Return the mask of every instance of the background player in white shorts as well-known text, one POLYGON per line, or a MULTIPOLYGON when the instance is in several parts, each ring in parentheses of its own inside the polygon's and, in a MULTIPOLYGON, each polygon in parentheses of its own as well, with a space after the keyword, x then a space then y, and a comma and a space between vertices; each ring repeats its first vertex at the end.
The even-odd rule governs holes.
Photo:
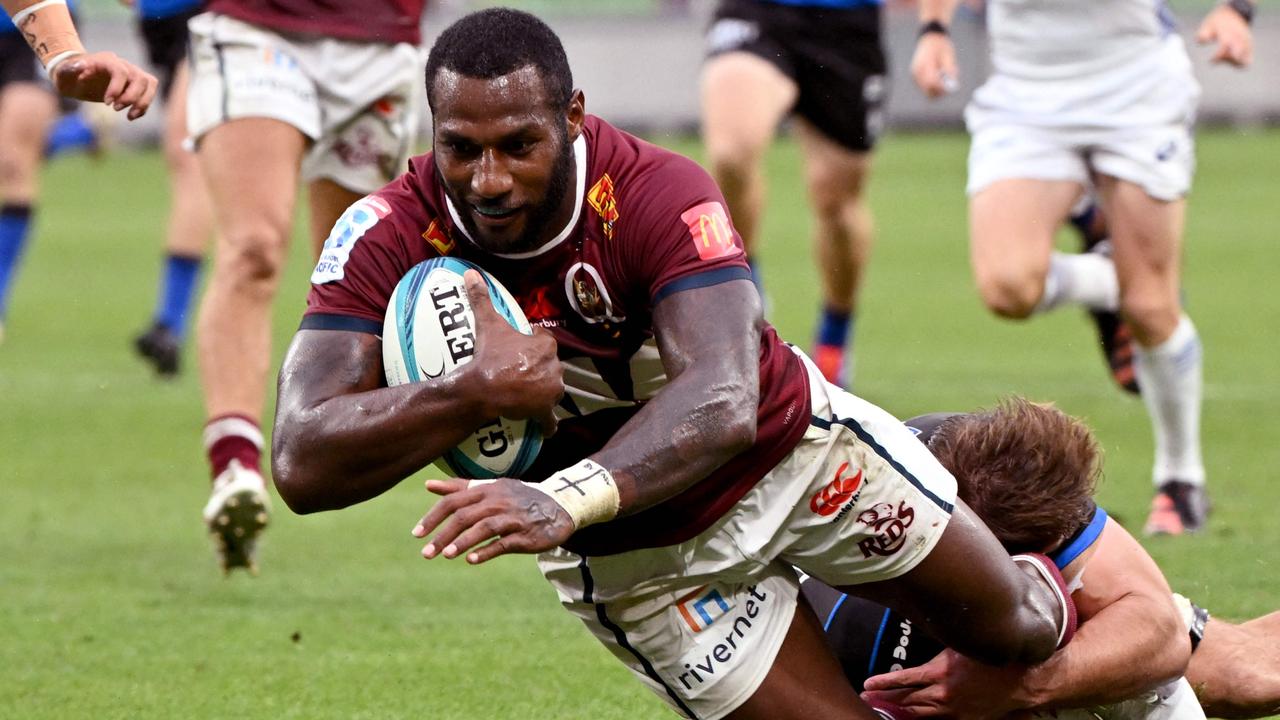
POLYGON ((379 0, 363 3, 333 3, 316 0, 211 0, 207 12, 190 20, 192 64, 187 120, 213 203, 218 249, 198 321, 198 353, 207 414, 204 438, 215 486, 204 513, 225 572, 237 566, 255 570, 255 539, 268 521, 268 500, 260 470, 262 438, 260 422, 270 360, 270 312, 290 237, 300 173, 308 182, 312 243, 316 251, 345 208, 397 175, 410 151, 417 120, 414 103, 420 80, 419 24, 424 1, 379 0))
MULTIPOLYGON (((1087 3, 1064 0, 994 0, 987 5, 994 72, 969 103, 965 119, 973 137, 969 162, 971 260, 981 296, 997 315, 1018 319, 1068 302, 1121 313, 1136 340, 1135 375, 1153 423, 1156 449, 1153 479, 1158 489, 1146 531, 1172 533, 1199 530, 1208 511, 1199 430, 1202 383, 1201 345, 1195 327, 1182 310, 1178 287, 1184 210, 1194 162, 1191 126, 1199 90, 1165 4, 1156 0, 1109 0, 1087 3), (1069 256, 1052 252, 1053 234, 1088 185, 1094 185, 1110 226, 1112 259, 1097 253, 1069 256)), ((956 0, 923 0, 920 5, 921 33, 911 68, 918 85, 931 97, 943 93, 956 74, 954 51, 946 31, 956 0)), ((1200 30, 1201 40, 1220 42, 1215 58, 1241 67, 1251 60, 1251 41, 1247 21, 1252 6, 1244 0, 1212 10, 1200 30)))
POLYGON ((829 384, 761 318, 759 297, 717 187, 696 163, 624 133, 586 112, 558 36, 528 13, 496 8, 471 14, 444 31, 433 46, 426 72, 434 152, 411 159, 408 172, 361 203, 361 227, 328 245, 314 274, 306 314, 281 370, 273 449, 273 476, 281 497, 300 513, 336 509, 377 496, 455 445, 493 417, 534 418, 547 434, 533 464, 516 479, 430 481, 427 488, 444 496, 413 529, 426 557, 464 558, 473 565, 506 553, 533 553, 565 606, 643 682, 679 711, 693 718, 869 718, 869 714, 822 645, 821 631, 810 613, 796 612, 796 566, 899 607, 977 656, 997 663, 1043 659, 1068 636, 1074 614, 1059 576, 1046 559, 1027 557, 1015 564, 961 502, 953 504, 955 482, 903 426, 885 412, 829 384), (387 388, 381 359, 383 319, 396 284, 418 263, 442 256, 481 265, 509 290, 536 329, 529 337, 516 332, 494 312, 478 272, 465 274, 475 322, 473 359, 455 372, 421 382, 387 388), (725 601, 740 590, 749 595, 735 607, 725 601))

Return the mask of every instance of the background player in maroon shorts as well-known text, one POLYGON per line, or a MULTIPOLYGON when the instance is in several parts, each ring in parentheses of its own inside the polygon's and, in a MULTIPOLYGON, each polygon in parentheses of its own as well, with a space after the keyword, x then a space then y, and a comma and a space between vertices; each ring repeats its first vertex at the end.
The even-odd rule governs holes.
POLYGON ((964 505, 954 502, 954 481, 903 425, 883 411, 825 382, 807 357, 783 344, 761 318, 759 300, 718 190, 697 164, 616 130, 585 111, 558 38, 536 18, 514 10, 491 10, 469 15, 440 35, 426 69, 435 153, 413 159, 408 174, 352 208, 327 242, 315 272, 306 316, 281 371, 273 453, 274 480, 283 498, 300 513, 339 508, 376 496, 454 445, 494 415, 535 419, 553 435, 526 476, 469 487, 466 480, 432 481, 428 488, 445 495, 413 531, 420 538, 439 528, 423 554, 483 561, 508 552, 539 553, 539 565, 565 604, 643 682, 680 713, 696 718, 872 718, 830 655, 812 613, 796 610, 797 579, 789 563, 897 607, 976 656, 995 662, 1043 660, 1063 638, 1072 612, 1054 575, 1041 582, 1039 559, 1020 570, 964 505), (473 361, 442 379, 384 388, 379 333, 391 289, 413 264, 443 254, 478 262, 508 287, 539 331, 528 338, 508 328, 488 306, 476 272, 467 275, 479 338, 473 361), (680 607, 702 599, 701 621, 687 631, 680 607))
POLYGON ((189 128, 207 184, 217 231, 217 251, 197 322, 197 348, 206 408, 204 440, 213 479, 212 493, 202 512, 225 572, 240 566, 255 572, 255 540, 268 521, 269 502, 260 468, 262 404, 268 380, 271 308, 290 236, 300 176, 308 182, 312 241, 317 248, 346 206, 395 177, 410 153, 417 122, 416 101, 421 64, 419 23, 425 0, 373 0, 358 3, 317 0, 210 0, 209 11, 190 20, 192 66, 187 108, 189 128))

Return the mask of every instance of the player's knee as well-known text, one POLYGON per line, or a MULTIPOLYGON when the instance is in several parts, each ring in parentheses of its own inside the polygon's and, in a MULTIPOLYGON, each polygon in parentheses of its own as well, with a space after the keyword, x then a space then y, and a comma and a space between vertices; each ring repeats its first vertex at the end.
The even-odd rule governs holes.
POLYGON ((1141 340, 1148 338, 1159 339, 1165 337, 1175 329, 1181 316, 1181 310, 1177 302, 1163 296, 1163 293, 1127 291, 1122 293, 1120 304, 1121 313, 1130 324, 1136 336, 1141 340))
POLYGON ((1043 278, 1039 278, 1030 273, 993 271, 978 274, 978 284, 981 297, 986 307, 999 316, 1012 319, 1023 319, 1029 317, 1035 310, 1043 293, 1043 278))
POLYGON ((285 244, 282 231, 265 224, 258 227, 229 232, 225 242, 219 249, 219 254, 225 254, 225 259, 219 263, 224 281, 231 283, 237 291, 258 294, 274 292, 283 265, 285 244))
POLYGON ((713 175, 719 183, 740 186, 746 184, 757 169, 762 149, 753 147, 751 143, 743 141, 730 141, 708 145, 708 162, 713 175))

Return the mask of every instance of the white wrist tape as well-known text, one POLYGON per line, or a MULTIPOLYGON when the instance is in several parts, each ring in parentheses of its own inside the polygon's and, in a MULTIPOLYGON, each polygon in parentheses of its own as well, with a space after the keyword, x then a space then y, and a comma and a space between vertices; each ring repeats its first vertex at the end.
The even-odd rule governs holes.
POLYGON ((531 487, 543 492, 552 498, 569 514, 577 529, 612 519, 618 514, 620 507, 620 495, 616 484, 610 472, 590 459, 585 459, 575 465, 553 474, 541 483, 525 483, 531 487))
POLYGON ((51 58, 46 67, 46 71, 50 81, 56 83, 55 72, 60 63, 72 57, 85 54, 85 50, 67 50, 51 58))
POLYGON ((54 5, 67 5, 66 0, 43 0, 26 7, 11 16, 12 24, 20 28, 30 15, 38 11, 54 5))

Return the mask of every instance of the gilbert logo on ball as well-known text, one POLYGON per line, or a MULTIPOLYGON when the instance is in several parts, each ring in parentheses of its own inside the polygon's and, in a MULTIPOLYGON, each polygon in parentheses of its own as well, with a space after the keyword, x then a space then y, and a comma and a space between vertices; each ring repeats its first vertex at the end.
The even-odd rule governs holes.
MULTIPOLYGON (((425 261, 415 266, 400 280, 393 293, 384 319, 383 338, 384 373, 389 386, 426 381, 446 375, 472 360, 477 348, 476 325, 463 277, 468 268, 479 271, 487 283, 490 299, 496 312, 514 328, 525 334, 532 334, 532 329, 516 301, 498 281, 474 264, 454 258, 442 257, 425 261)), ((535 422, 495 417, 435 461, 438 467, 455 476, 478 479, 518 477, 531 466, 541 447, 542 436, 535 422)))

